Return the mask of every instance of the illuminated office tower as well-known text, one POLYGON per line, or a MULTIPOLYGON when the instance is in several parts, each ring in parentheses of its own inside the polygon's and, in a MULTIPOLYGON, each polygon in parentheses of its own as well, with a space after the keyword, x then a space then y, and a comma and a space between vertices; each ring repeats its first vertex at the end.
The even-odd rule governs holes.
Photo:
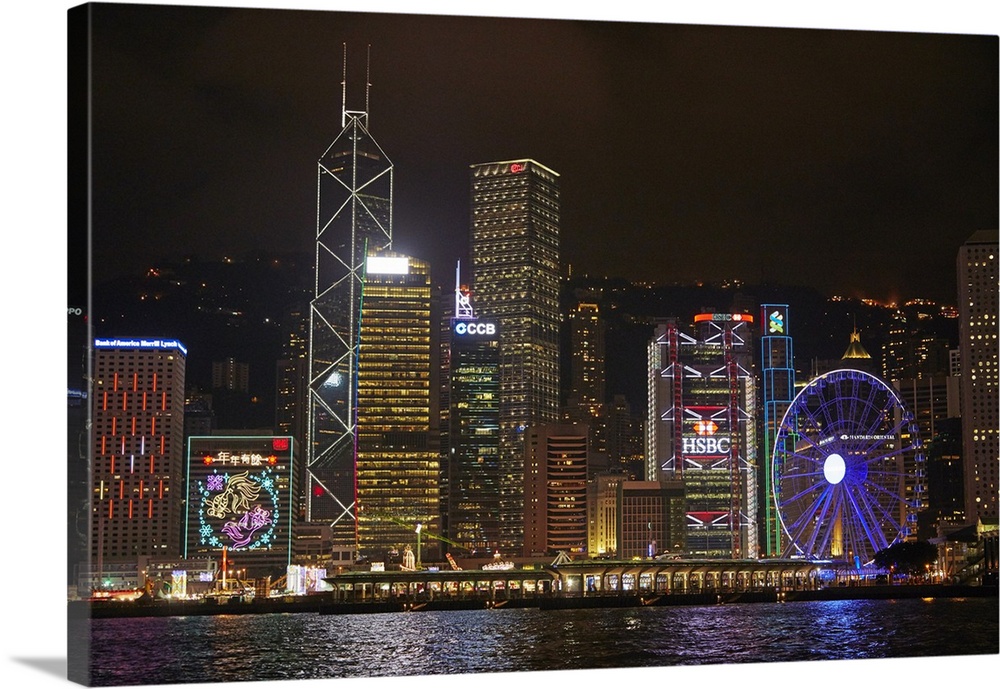
POLYGON ((500 334, 496 323, 479 319, 474 316, 469 297, 456 285, 455 317, 450 318, 448 380, 448 442, 446 446, 448 477, 448 493, 445 505, 448 538, 466 551, 478 554, 490 554, 500 547, 499 489, 500 481, 499 452, 500 376, 499 352, 500 334))
POLYGON ((184 498, 183 421, 186 350, 177 340, 149 338, 97 338, 94 342, 93 384, 93 458, 91 472, 92 515, 91 532, 91 566, 103 574, 112 563, 135 564, 139 557, 179 556, 181 547, 182 502, 184 498))
POLYGON ((1000 391, 998 384, 998 242, 996 231, 980 231, 973 234, 960 249, 957 260, 962 397, 961 401, 966 521, 998 517, 998 466, 1000 468, 998 406, 1000 391))
POLYGON ((474 296, 480 318, 497 323, 500 333, 501 398, 500 403, 500 492, 501 548, 515 552, 522 551, 524 523, 523 494, 523 435, 527 428, 557 421, 559 398, 559 291, 560 275, 559 252, 559 175, 536 161, 526 160, 473 164, 471 171, 471 252, 474 296))
POLYGON ((186 477, 186 510, 183 546, 184 558, 206 558, 218 561, 229 560, 241 573, 240 578, 278 577, 284 575, 292 561, 292 545, 298 520, 294 510, 297 503, 295 492, 297 444, 291 436, 210 435, 189 437, 187 441, 186 477))
POLYGON ((789 310, 787 305, 765 304, 761 306, 761 378, 763 409, 761 479, 758 484, 763 488, 759 500, 763 507, 762 521, 761 556, 776 557, 781 554, 781 528, 772 497, 773 463, 774 441, 778 426, 795 395, 795 376, 792 340, 789 327, 789 310))
POLYGON ((307 439, 306 445, 307 491, 307 520, 332 525, 337 543, 353 543, 355 538, 355 425, 358 336, 365 258, 392 245, 392 192, 393 166, 369 132, 368 97, 366 86, 364 111, 346 109, 346 51, 341 132, 319 159, 316 240, 315 289, 310 308, 307 439))
POLYGON ((695 336, 682 332, 673 320, 658 325, 648 348, 649 399, 647 433, 647 480, 683 481, 686 504, 686 527, 683 547, 690 556, 748 558, 758 557, 757 519, 758 515, 756 409, 750 326, 754 320, 750 314, 705 313, 695 316, 695 336))
MULTIPOLYGON (((388 255, 368 257, 361 321, 358 366, 357 441, 357 539, 359 555, 380 561, 393 551, 400 552, 414 542, 417 525, 428 534, 440 536, 439 462, 438 449, 431 436, 431 284, 428 264, 417 259, 388 255)), ((439 542, 426 537, 425 554, 429 556, 439 542)))
POLYGON ((570 333, 570 387, 565 418, 574 423, 584 423, 589 426, 591 434, 591 450, 596 453, 605 453, 607 449, 605 390, 605 323, 601 315, 599 303, 595 299, 599 294, 578 293, 579 300, 569 313, 570 333))
POLYGON ((524 442, 524 556, 564 552, 579 556, 587 552, 588 520, 587 500, 588 428, 581 424, 553 424, 531 427, 526 431, 524 442))

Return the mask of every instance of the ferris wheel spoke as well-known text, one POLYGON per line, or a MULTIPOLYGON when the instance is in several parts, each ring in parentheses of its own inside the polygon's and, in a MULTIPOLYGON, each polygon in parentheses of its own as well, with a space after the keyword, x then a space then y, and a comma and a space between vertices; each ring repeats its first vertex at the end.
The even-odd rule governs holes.
POLYGON ((876 552, 886 547, 884 534, 878 526, 878 521, 872 513, 868 502, 864 500, 859 501, 855 495, 849 494, 847 499, 851 503, 852 511, 856 518, 855 522, 864 532, 869 543, 872 544, 876 552))
MULTIPOLYGON (((883 547, 888 544, 885 537, 886 527, 881 525, 887 525, 894 535, 901 532, 902 526, 893 515, 895 510, 899 505, 898 496, 894 496, 886 491, 882 491, 891 498, 895 498, 896 502, 887 506, 875 500, 862 500, 862 504, 864 508, 864 512, 873 523, 877 530, 882 536, 883 547)), ((876 485, 872 487, 879 489, 876 485)))
POLYGON ((782 501, 784 505, 790 505, 794 504, 800 500, 804 500, 808 495, 815 492, 819 488, 815 483, 810 485, 796 494, 789 497, 785 500, 782 501))
POLYGON ((815 526, 812 530, 809 538, 807 551, 811 554, 815 555, 820 552, 825 552, 825 550, 818 550, 816 546, 816 539, 822 535, 824 543, 828 541, 832 530, 828 522, 830 509, 834 502, 834 495, 835 491, 832 488, 824 491, 822 509, 815 516, 815 526))
POLYGON ((785 535, 789 538, 787 552, 798 551, 809 557, 853 554, 867 558, 903 535, 906 518, 904 490, 914 471, 924 460, 917 428, 898 394, 882 380, 870 374, 852 369, 843 369, 818 376, 797 394, 780 422, 779 439, 774 446, 774 498, 785 535), (833 485, 826 470, 837 467, 841 470, 847 469, 833 485), (830 462, 836 456, 844 462, 830 462))

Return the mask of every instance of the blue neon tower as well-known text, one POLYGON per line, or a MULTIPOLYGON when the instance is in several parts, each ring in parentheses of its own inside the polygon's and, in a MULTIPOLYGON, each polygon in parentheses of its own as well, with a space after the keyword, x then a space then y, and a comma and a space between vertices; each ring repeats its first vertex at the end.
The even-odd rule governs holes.
POLYGON ((781 528, 771 496, 773 492, 773 464, 781 458, 773 456, 775 437, 783 416, 795 396, 795 377, 792 340, 789 328, 788 305, 778 304, 763 304, 761 314, 762 331, 761 342, 761 367, 764 421, 762 437, 763 441, 760 468, 764 475, 759 484, 764 490, 760 503, 764 505, 761 545, 763 557, 778 557, 781 552, 781 528))

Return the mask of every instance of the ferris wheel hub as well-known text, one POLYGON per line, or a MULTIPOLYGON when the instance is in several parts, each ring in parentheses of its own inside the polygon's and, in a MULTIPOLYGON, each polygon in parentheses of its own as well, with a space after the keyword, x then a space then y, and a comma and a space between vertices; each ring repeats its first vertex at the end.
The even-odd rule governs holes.
POLYGON ((845 476, 846 472, 846 465, 842 456, 836 453, 832 453, 824 460, 823 470, 824 476, 828 483, 835 485, 841 482, 845 476))

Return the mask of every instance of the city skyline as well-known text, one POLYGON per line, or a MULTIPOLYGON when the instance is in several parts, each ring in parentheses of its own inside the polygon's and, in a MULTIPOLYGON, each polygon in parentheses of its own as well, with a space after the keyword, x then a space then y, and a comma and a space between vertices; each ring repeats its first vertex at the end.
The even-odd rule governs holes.
MULTIPOLYGON (((50 209, 45 212, 60 218, 63 199, 58 192, 51 210, 52 195, 47 184, 40 184, 54 160, 64 159, 63 136, 64 105, 61 101, 65 67, 59 47, 59 29, 63 24, 66 6, 59 3, 39 3, 35 6, 16 9, 9 27, 18 34, 5 47, 8 52, 7 64, 17 71, 13 92, 22 94, 21 103, 30 103, 30 107, 13 108, 4 116, 8 118, 8 136, 19 139, 14 144, 19 173, 10 200, 14 210, 13 218, 32 230, 28 245, 30 254, 38 258, 9 272, 8 290, 41 280, 51 248, 44 232, 34 230, 38 225, 39 209, 50 209), (41 107, 35 108, 38 83, 43 83, 41 107), (51 4, 59 5, 54 12, 51 4)), ((22 622, 17 640, 9 646, 7 670, 9 676, 31 682, 37 686, 62 685, 65 653, 62 634, 52 631, 52 620, 64 619, 64 600, 60 591, 41 600, 22 595, 14 613, 22 622)), ((995 34, 995 17, 970 20, 969 15, 984 13, 983 4, 970 11, 959 2, 938 10, 946 16, 935 21, 922 16, 928 9, 900 8, 899 28, 916 27, 920 30, 935 29, 941 25, 945 31, 987 31, 995 34), (953 20, 955 14, 965 19, 959 19, 957 29, 953 20)), ((637 679, 649 679, 664 672, 673 680, 709 682, 711 678, 732 679, 738 675, 762 682, 784 668, 774 665, 733 667, 725 666, 675 667, 663 670, 620 669, 615 671, 637 679)), ((58 286, 46 289, 41 309, 32 299, 13 299, 14 321, 27 324, 33 333, 47 339, 53 326, 49 312, 63 305, 64 295, 58 286)), ((26 396, 17 398, 18 407, 25 403, 44 409, 50 394, 63 393, 64 376, 55 370, 51 382, 46 373, 44 385, 22 383, 30 373, 17 372, 15 377, 26 396)), ((844 676, 870 679, 873 674, 880 677, 890 674, 892 664, 857 661, 837 664, 841 672, 824 674, 819 680, 820 687, 843 683, 844 676)), ((295 163, 295 174, 311 177, 317 146, 321 148, 336 134, 337 127, 332 123, 340 96, 335 94, 329 98, 330 125, 313 129, 319 137, 309 136, 307 157, 295 163)), ((38 529, 16 531, 14 547, 27 552, 38 547, 38 535, 45 529, 55 530, 58 541, 64 527, 61 511, 56 510, 54 515, 42 515, 38 529)), ((898 24, 885 20, 884 9, 868 7, 862 10, 867 19, 852 18, 845 23, 867 29, 869 24, 885 28, 896 28, 898 24)), ((930 672, 943 678, 950 665, 946 658, 927 658, 907 661, 922 673, 930 672)), ((963 658, 963 663, 972 672, 995 669, 997 657, 963 658)), ((60 567, 38 573, 42 587, 53 592, 62 581, 60 567)), ((15 497, 15 505, 26 513, 34 514, 34 498, 25 493, 15 497)), ((509 675, 477 676, 476 683, 491 686, 509 683, 509 675)), ((745 15, 734 18, 723 11, 719 21, 712 15, 694 20, 708 22, 747 21, 745 15)), ((549 675, 519 674, 517 680, 541 684, 549 675)), ((10 589, 23 583, 23 572, 11 573, 5 582, 10 589)), ((331 60, 330 73, 339 73, 339 49, 338 45, 331 60)), ((400 169, 400 186, 407 185, 412 179, 410 171, 400 169)), ((427 686, 437 678, 412 678, 416 686, 427 686)), ((391 146, 394 160, 398 157, 399 142, 386 140, 387 148, 391 146)), ((301 227, 307 236, 315 224, 308 216, 301 227)), ((247 682, 247 687, 280 686, 275 682, 247 682)), ((47 428, 29 419, 30 430, 47 432, 47 428)), ((959 244, 978 227, 962 228, 959 244)), ((315 199, 308 199, 301 210, 308 214, 315 205, 315 199)), ((376 101, 373 105, 377 126, 383 104, 376 101)), ((943 263, 954 262, 953 250, 944 250, 943 263)), ((384 93, 384 79, 379 77, 374 90, 384 93)), ((388 684, 399 680, 384 678, 365 682, 388 684)), ((63 246, 57 242, 56 261, 65 255, 63 246)), ((511 155, 536 155, 535 151, 510 151, 511 155)), ((639 10, 626 8, 609 11, 637 14, 639 10)), ((462 167, 455 175, 464 180, 468 167, 462 167)), ((454 261, 440 267, 446 272, 453 269, 454 261)), ((409 235, 410 229, 400 225, 400 235, 409 235)), ((487 6, 482 11, 511 12, 487 6)), ((839 27, 843 19, 825 20, 839 27)), ((466 226, 452 229, 459 235, 466 231, 466 226)), ((318 3, 302 2, 295 6, 312 5, 319 9, 318 3)), ((944 282, 954 284, 954 277, 944 276, 944 282)), ((859 9, 848 10, 849 14, 860 15, 859 9)), ((799 14, 788 21, 801 21, 799 14)), ((57 362, 65 354, 56 352, 57 362)), ((553 8, 540 10, 557 13, 553 8)), ((20 254, 11 252, 12 260, 20 254)), ((533 5, 529 11, 540 11, 533 5)), ((599 676, 587 671, 586 676, 599 676)), ((995 177, 995 167, 989 170, 995 177)))
POLYGON ((94 262, 112 272, 183 254, 238 254, 248 249, 309 249, 315 221, 311 162, 339 130, 341 105, 369 112, 371 129, 394 163, 394 250, 429 261, 437 283, 446 285, 455 261, 467 257, 469 216, 466 182, 470 166, 485 160, 537 159, 561 174, 563 266, 574 272, 667 283, 729 280, 804 285, 832 294, 892 301, 921 297, 954 302, 953 252, 973 231, 997 226, 997 38, 986 36, 665 24, 207 8, 124 7, 115 9, 95 34, 94 262))

